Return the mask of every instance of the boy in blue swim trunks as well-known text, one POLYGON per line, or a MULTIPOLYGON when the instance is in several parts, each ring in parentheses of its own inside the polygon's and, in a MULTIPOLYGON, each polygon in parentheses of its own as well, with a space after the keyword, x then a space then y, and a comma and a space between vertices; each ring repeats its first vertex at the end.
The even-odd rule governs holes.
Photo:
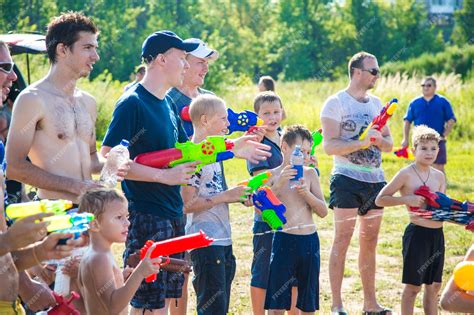
MULTIPOLYGON (((264 121, 265 131, 265 135, 261 141, 263 143, 270 146, 271 157, 264 161, 257 163, 247 162, 247 169, 250 175, 253 176, 265 171, 276 168, 281 165, 283 159, 280 147, 280 141, 281 133, 279 129, 282 120, 283 108, 282 102, 278 95, 270 91, 259 93, 254 100, 254 110, 260 118, 264 121)), ((253 257, 251 269, 251 297, 253 314, 258 315, 265 315, 264 302, 268 280, 269 267, 273 234, 269 232, 272 230, 262 219, 260 212, 257 210, 254 216, 253 235, 253 257)))
POLYGON ((269 182, 270 187, 286 208, 285 214, 287 221, 282 232, 274 233, 268 283, 265 301, 265 309, 272 310, 274 314, 283 314, 285 310, 289 310, 291 305, 291 289, 293 282, 297 281, 298 294, 296 308, 300 309, 300 314, 312 314, 319 309, 319 280, 320 258, 319 239, 312 216, 313 211, 321 218, 327 216, 327 207, 321 189, 318 176, 314 168, 304 167, 301 184, 294 189, 289 189, 289 180, 293 178, 297 172, 290 164, 290 157, 296 145, 300 145, 303 153, 308 157, 311 150, 312 141, 311 131, 300 125, 294 125, 285 128, 282 135, 281 146, 283 162, 280 166, 272 170, 272 175, 269 182))

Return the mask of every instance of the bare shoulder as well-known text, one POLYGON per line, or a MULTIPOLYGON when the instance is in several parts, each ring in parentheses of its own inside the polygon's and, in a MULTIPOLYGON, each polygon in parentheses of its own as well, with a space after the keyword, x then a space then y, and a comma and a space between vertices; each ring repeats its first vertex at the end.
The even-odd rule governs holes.
POLYGON ((111 261, 110 260, 110 256, 105 253, 99 253, 93 252, 95 253, 91 253, 84 257, 80 264, 84 266, 84 271, 88 273, 92 271, 95 274, 104 274, 106 270, 110 270, 109 271, 113 269, 113 265, 111 261))
POLYGON ((431 167, 431 172, 432 170, 435 177, 440 183, 444 183, 445 181, 445 174, 441 171, 433 167, 431 167))
POLYGON ((311 167, 304 167, 304 177, 308 179, 309 181, 314 182, 319 182, 319 178, 315 169, 311 167))
POLYGON ((87 107, 88 111, 91 112, 91 111, 95 113, 96 111, 97 105, 96 100, 91 94, 87 92, 82 90, 78 90, 79 96, 84 103, 87 107))
POLYGON ((16 100, 14 108, 19 107, 23 107, 28 106, 28 111, 37 111, 41 109, 45 105, 43 92, 41 89, 40 83, 33 83, 33 84, 24 89, 19 95, 16 100))

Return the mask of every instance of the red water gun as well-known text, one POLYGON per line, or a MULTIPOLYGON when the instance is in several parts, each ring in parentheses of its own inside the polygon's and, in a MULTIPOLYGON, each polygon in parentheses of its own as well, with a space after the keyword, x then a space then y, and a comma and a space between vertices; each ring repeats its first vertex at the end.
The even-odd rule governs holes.
POLYGON ((414 155, 412 151, 412 150, 407 147, 401 147, 403 148, 396 149, 395 148, 394 153, 397 157, 404 158, 410 160, 414 160, 414 155))
POLYGON ((71 296, 67 299, 53 291, 53 295, 56 301, 57 305, 49 311, 48 310, 48 315, 80 315, 80 312, 76 309, 75 308, 73 304, 73 301, 80 298, 79 294, 73 291, 71 292, 71 296))
MULTIPOLYGON (((388 102, 382 109, 379 115, 374 118, 364 131, 359 137, 359 140, 363 140, 366 136, 368 132, 372 127, 372 126, 377 125, 376 129, 380 131, 386 124, 388 120, 393 114, 398 104, 398 99, 394 98, 388 102)), ((371 142, 375 141, 375 139, 370 138, 371 142)))
MULTIPOLYGON (((150 259, 161 257, 165 257, 166 259, 162 265, 167 265, 170 261, 168 256, 189 250, 205 247, 209 246, 215 239, 210 238, 201 230, 200 232, 170 239, 158 242, 153 242, 152 240, 148 240, 145 244, 140 250, 140 257, 142 261, 145 258, 149 249, 155 245, 154 249, 150 256, 150 259)), ((152 282, 156 280, 157 275, 154 274, 146 278, 146 282, 152 282)))

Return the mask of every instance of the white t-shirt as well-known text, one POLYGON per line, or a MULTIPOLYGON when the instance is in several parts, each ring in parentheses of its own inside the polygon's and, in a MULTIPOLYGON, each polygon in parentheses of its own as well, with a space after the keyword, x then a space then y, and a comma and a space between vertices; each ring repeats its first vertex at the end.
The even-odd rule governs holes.
MULTIPOLYGON (((325 103, 321 111, 320 117, 333 119, 340 123, 340 140, 356 140, 374 118, 379 114, 383 107, 381 101, 373 95, 369 95, 369 101, 366 103, 359 102, 344 90, 328 98, 325 103)), ((331 174, 341 174, 360 181, 373 183, 384 182, 384 173, 381 167, 381 152, 379 148, 375 146, 370 146, 369 148, 356 151, 346 155, 334 155, 334 166, 331 174)))
MULTIPOLYGON (((215 246, 227 246, 232 244, 231 237, 231 230, 229 214, 229 206, 225 202, 214 206, 210 209, 187 214, 187 221, 185 229, 187 235, 195 233, 202 229, 208 236, 217 240, 211 244, 215 246)), ((189 181, 189 185, 198 188, 198 197, 209 197, 225 191, 225 186, 220 162, 208 165, 204 166, 201 171, 193 175, 189 181)))

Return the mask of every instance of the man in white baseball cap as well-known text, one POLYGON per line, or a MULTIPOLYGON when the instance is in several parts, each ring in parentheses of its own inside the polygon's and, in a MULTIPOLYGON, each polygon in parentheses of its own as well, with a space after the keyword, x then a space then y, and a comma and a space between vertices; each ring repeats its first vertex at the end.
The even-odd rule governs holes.
MULTIPOLYGON (((181 113, 184 107, 189 106, 192 100, 201 94, 214 94, 200 87, 204 84, 204 80, 208 72, 208 67, 209 63, 218 59, 219 55, 217 51, 208 47, 202 40, 195 38, 190 38, 183 41, 184 43, 198 45, 194 50, 188 52, 186 59, 190 67, 185 73, 183 81, 180 86, 172 88, 168 93, 172 100, 178 108, 178 112, 181 113)), ((183 126, 188 136, 191 137, 193 133, 192 123, 181 115, 183 126)))

